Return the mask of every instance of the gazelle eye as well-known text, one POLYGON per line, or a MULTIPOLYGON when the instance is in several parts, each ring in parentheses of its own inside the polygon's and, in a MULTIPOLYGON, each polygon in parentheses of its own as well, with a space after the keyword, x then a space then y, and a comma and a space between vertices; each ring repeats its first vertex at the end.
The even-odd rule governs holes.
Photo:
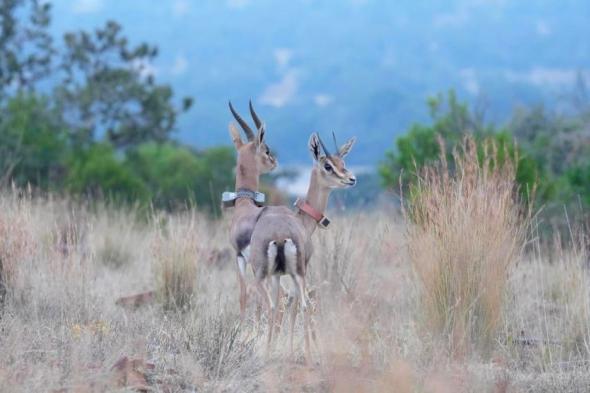
POLYGON ((331 165, 326 163, 324 166, 324 169, 329 172, 333 171, 332 170, 332 166, 331 165))

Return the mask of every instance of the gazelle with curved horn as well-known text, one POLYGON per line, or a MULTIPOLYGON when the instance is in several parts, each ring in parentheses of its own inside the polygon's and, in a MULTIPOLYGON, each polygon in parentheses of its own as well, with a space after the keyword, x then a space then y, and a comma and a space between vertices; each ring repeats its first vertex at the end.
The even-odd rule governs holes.
MULTIPOLYGON (((278 302, 280 291, 280 276, 289 275, 292 279, 304 318, 304 332, 306 361, 309 362, 310 356, 309 329, 310 321, 305 294, 305 277, 308 265, 313 252, 311 237, 317 227, 327 227, 330 222, 324 214, 326 210, 329 196, 333 189, 355 186, 356 178, 345 166, 344 158, 350 151, 355 141, 353 137, 333 154, 328 151, 318 134, 313 133, 308 144, 314 160, 308 191, 305 200, 297 200, 296 205, 298 210, 296 214, 286 207, 268 207, 259 218, 251 237, 249 261, 255 271, 256 286, 266 305, 269 317, 268 348, 270 348, 275 320, 278 314, 278 302), (270 290, 263 284, 266 278, 270 278, 270 290)), ((293 351, 293 335, 297 301, 291 305, 290 347, 293 351)))
POLYGON ((259 176, 275 169, 278 162, 265 142, 265 127, 256 114, 250 100, 249 108, 257 129, 256 135, 229 102, 230 111, 246 135, 247 142, 243 142, 237 129, 232 122, 229 126, 230 135, 237 151, 235 193, 224 193, 224 206, 235 206, 230 227, 230 242, 236 252, 236 262, 238 269, 238 275, 240 287, 240 316, 244 318, 247 296, 247 291, 245 275, 247 261, 244 255, 244 251, 249 245, 252 232, 262 208, 263 194, 258 192, 259 182, 259 176))

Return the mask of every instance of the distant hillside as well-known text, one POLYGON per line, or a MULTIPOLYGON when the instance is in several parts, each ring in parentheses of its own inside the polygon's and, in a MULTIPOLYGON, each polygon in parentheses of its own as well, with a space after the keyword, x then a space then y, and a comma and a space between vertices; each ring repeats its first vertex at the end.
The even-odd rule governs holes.
POLYGON ((326 134, 335 129, 342 140, 355 134, 360 138, 349 161, 353 164, 372 164, 381 158, 385 149, 391 146, 394 136, 404 131, 411 122, 427 120, 426 96, 454 87, 462 98, 485 104, 490 120, 504 119, 516 105, 543 101, 551 103, 574 85, 577 71, 590 75, 590 3, 586 0, 524 2, 503 0, 477 1, 453 0, 449 1, 297 0, 282 2, 267 0, 176 0, 172 1, 54 0, 54 28, 56 33, 95 26, 110 18, 121 22, 131 39, 158 44, 161 56, 152 69, 158 78, 173 85, 179 97, 188 94, 196 99, 194 108, 180 119, 179 138, 199 146, 228 144, 227 125, 230 119, 226 101, 230 98, 244 114, 251 96, 267 123, 269 143, 277 150, 281 161, 288 163, 307 163, 309 158, 305 144, 309 133, 317 130, 326 134))

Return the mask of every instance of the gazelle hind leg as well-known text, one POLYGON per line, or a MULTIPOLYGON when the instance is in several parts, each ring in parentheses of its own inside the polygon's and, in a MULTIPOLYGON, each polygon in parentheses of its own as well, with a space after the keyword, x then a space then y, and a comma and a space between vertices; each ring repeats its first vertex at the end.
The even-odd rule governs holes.
POLYGON ((275 262, 277 258, 278 250, 277 244, 274 240, 268 243, 267 254, 267 273, 268 271, 272 295, 267 290, 268 299, 270 304, 268 318, 268 334, 267 349, 270 349, 274 327, 276 304, 276 300, 278 300, 279 292, 279 277, 273 274, 274 270, 275 262))
POLYGON ((279 290, 277 301, 277 316, 275 321, 275 325, 276 335, 278 337, 282 328, 283 321, 286 308, 283 307, 283 302, 282 300, 287 292, 284 287, 281 283, 279 278, 279 290))
POLYGON ((294 275, 291 276, 293 283, 294 291, 289 293, 288 307, 290 311, 290 335, 289 339, 290 351, 292 357, 294 353, 293 343, 294 335, 294 331, 298 309, 299 303, 299 295, 298 297, 299 289, 298 284, 296 279, 294 275))
MULTIPOLYGON (((269 322, 273 313, 272 306, 272 300, 270 294, 267 289, 264 285, 263 280, 256 278, 256 287, 258 291, 260 296, 263 300, 263 303, 266 305, 267 313, 269 317, 269 322)), ((267 353, 270 348, 270 342, 272 338, 272 329, 270 329, 269 332, 267 346, 267 353)), ((270 328, 273 325, 269 325, 270 328)))
POLYGON ((272 339, 272 334, 275 327, 275 323, 278 318, 278 311, 279 307, 278 305, 280 294, 280 285, 279 281, 280 277, 274 274, 271 278, 271 289, 272 293, 271 300, 272 301, 271 305, 271 309, 272 315, 270 315, 269 324, 269 345, 271 345, 272 339))

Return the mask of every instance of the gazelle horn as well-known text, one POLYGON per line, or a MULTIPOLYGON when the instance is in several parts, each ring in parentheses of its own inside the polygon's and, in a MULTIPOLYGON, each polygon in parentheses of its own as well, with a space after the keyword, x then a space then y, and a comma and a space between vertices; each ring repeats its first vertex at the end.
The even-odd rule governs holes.
POLYGON ((229 101, 229 107, 232 114, 236 120, 240 125, 244 131, 247 137, 248 141, 253 141, 255 136, 253 132, 246 122, 242 119, 240 115, 236 112, 231 103, 231 101, 229 101))
POLYGON ((325 146, 318 133, 317 136, 321 146, 326 156, 330 156, 331 155, 327 148, 325 146))
POLYGON ((262 126, 263 125, 261 121, 254 110, 251 99, 249 102, 249 108, 250 112, 255 124, 257 130, 260 130, 262 126))
POLYGON ((333 140, 335 148, 338 155, 340 155, 339 152, 339 148, 336 138, 335 133, 336 132, 332 131, 333 140))

